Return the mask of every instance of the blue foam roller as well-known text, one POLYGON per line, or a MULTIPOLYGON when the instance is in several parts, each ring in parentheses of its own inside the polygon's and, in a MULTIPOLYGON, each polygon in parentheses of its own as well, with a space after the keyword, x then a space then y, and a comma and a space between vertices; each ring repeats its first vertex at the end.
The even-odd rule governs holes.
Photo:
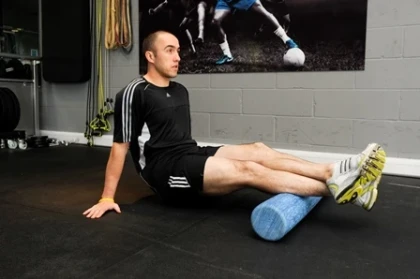
POLYGON ((282 193, 274 196, 259 204, 252 212, 251 217, 252 226, 255 232, 263 239, 271 241, 277 241, 281 239, 303 219, 315 206, 321 199, 321 196, 302 196, 286 193, 282 193))

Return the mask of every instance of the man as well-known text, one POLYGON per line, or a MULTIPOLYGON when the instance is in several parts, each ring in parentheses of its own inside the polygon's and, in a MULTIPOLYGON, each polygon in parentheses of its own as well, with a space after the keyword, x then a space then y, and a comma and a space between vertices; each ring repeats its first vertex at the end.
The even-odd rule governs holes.
POLYGON ((319 164, 306 161, 274 150, 261 143, 212 147, 199 147, 191 136, 191 127, 188 92, 185 87, 170 79, 177 76, 180 59, 179 54, 179 42, 175 36, 165 31, 159 31, 150 35, 144 40, 143 47, 148 64, 147 74, 133 81, 117 94, 115 108, 114 142, 112 146, 106 172, 105 183, 102 197, 97 204, 82 213, 90 218, 100 218, 107 210, 115 210, 121 213, 119 206, 114 201, 115 192, 122 172, 127 151, 130 150, 136 167, 147 183, 166 201, 171 202, 180 198, 193 199, 203 195, 224 195, 246 187, 252 187, 262 191, 275 194, 285 192, 301 195, 315 195, 332 196, 338 204, 350 203, 358 205, 370 211, 377 198, 377 188, 385 162, 385 152, 378 144, 370 144, 362 153, 333 164, 319 164), (151 135, 144 147, 144 154, 139 143, 139 139, 144 123, 148 126, 151 135))
POLYGON ((216 5, 215 12, 212 23, 216 26, 218 41, 220 47, 223 53, 223 55, 220 59, 216 61, 216 64, 219 65, 232 62, 234 58, 230 50, 229 44, 227 38, 227 36, 222 26, 223 21, 226 17, 233 9, 238 10, 252 11, 266 19, 270 24, 273 28, 274 34, 281 39, 284 44, 285 44, 287 49, 293 48, 297 48, 298 46, 287 34, 274 15, 265 9, 260 0, 218 0, 216 5))

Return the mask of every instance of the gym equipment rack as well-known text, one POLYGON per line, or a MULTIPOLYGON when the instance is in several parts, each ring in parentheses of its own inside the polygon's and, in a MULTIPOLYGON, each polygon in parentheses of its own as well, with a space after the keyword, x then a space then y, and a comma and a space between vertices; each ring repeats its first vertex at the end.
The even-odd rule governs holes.
MULTIPOLYGON (((13 54, 5 53, 0 53, 0 57, 7 58, 15 58, 20 59, 27 60, 31 62, 32 74, 32 79, 22 79, 0 78, 0 86, 2 82, 30 83, 33 85, 32 90, 31 101, 33 108, 33 116, 34 136, 38 136, 39 132, 39 78, 38 65, 41 64, 40 57, 30 56, 22 56, 13 54)), ((0 148, 4 148, 7 147, 11 149, 15 149, 18 148, 22 149, 26 149, 27 145, 27 136, 25 131, 19 130, 15 130, 10 132, 0 132, 0 148)))

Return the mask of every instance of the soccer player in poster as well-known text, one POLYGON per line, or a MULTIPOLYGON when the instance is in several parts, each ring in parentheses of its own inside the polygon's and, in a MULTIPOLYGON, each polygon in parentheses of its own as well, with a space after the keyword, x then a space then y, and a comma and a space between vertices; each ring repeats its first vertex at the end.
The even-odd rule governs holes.
POLYGON ((248 11, 252 11, 262 16, 268 21, 273 28, 275 35, 280 38, 285 45, 287 49, 294 48, 298 48, 298 46, 286 33, 286 32, 280 24, 276 17, 271 13, 265 9, 260 0, 218 0, 217 5, 216 3, 215 11, 212 23, 216 26, 217 32, 217 37, 219 45, 223 53, 223 55, 220 59, 216 61, 216 64, 219 65, 232 62, 234 58, 232 54, 228 43, 227 36, 222 26, 223 21, 226 17, 233 9, 240 10, 248 11))
POLYGON ((213 16, 216 2, 216 0, 195 0, 199 3, 197 4, 198 22, 198 35, 196 40, 195 41, 196 44, 203 44, 204 42, 205 26, 205 22, 206 14, 213 16))
MULTIPOLYGON (((279 21, 286 33, 288 33, 291 23, 291 19, 288 4, 287 6, 286 0, 262 0, 262 2, 267 11, 271 12, 279 21)), ((266 27, 267 27, 267 23, 266 22, 262 22, 259 27, 255 33, 255 36, 257 36, 262 33, 263 33, 266 27)))

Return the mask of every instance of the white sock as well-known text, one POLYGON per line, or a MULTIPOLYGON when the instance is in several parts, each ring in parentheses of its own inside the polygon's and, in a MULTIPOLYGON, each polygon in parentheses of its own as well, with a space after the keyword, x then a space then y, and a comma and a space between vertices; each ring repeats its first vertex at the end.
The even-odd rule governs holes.
POLYGON ((204 26, 205 14, 205 10, 204 6, 200 3, 198 6, 198 25, 199 33, 198 38, 204 39, 204 26))
POLYGON ((223 50, 224 55, 229 56, 227 57, 232 57, 232 56, 227 40, 225 36, 225 41, 223 43, 219 44, 221 48, 222 52, 223 50))
POLYGON ((204 26, 200 25, 199 28, 199 33, 198 38, 200 38, 204 40, 204 26))
POLYGON ((278 29, 274 31, 274 34, 279 37, 279 38, 283 40, 284 43, 286 43, 286 41, 290 39, 287 35, 283 28, 281 27, 278 28, 278 29))

